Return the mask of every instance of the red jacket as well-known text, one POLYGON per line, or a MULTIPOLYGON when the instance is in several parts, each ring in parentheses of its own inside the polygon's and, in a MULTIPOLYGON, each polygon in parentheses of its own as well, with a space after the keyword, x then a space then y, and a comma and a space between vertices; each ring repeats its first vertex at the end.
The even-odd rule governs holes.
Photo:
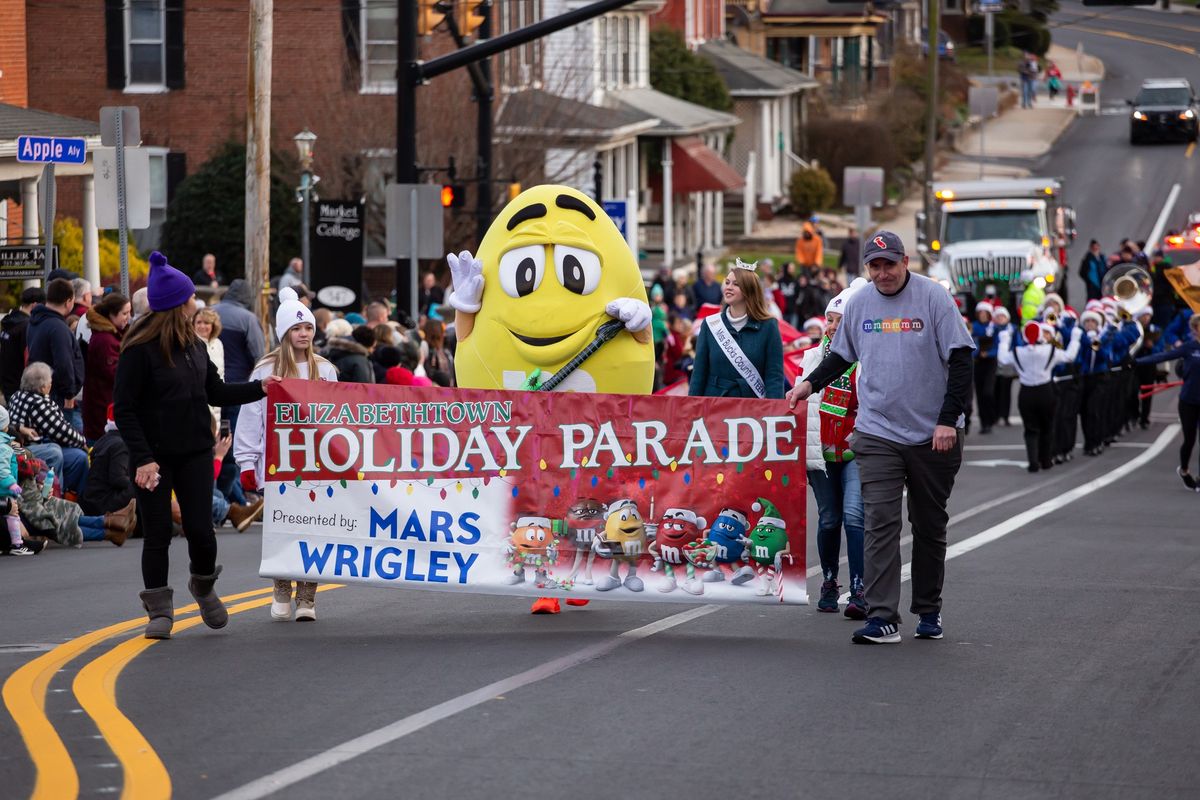
POLYGON ((88 322, 92 332, 87 348, 85 363, 85 377, 83 390, 82 411, 85 438, 91 442, 103 435, 107 416, 107 408, 112 402, 114 381, 118 357, 120 352, 121 336, 109 319, 92 308, 87 314, 88 322))

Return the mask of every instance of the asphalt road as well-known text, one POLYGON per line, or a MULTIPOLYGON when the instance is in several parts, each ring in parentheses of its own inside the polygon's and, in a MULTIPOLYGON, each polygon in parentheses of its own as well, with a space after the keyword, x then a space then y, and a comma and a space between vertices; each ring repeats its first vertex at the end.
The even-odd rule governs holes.
MULTIPOLYGON (((224 632, 194 627, 139 652, 116 677, 111 654, 140 645, 136 630, 114 637, 46 675, 45 711, 78 774, 81 797, 148 796, 162 788, 146 750, 161 759, 176 797, 339 797, 773 797, 866 796, 886 798, 1193 798, 1200 783, 1196 686, 1200 681, 1198 494, 1186 492, 1175 476, 1174 393, 1159 398, 1152 429, 1129 435, 1106 453, 1031 476, 1024 471, 1019 425, 970 439, 953 497, 942 642, 914 641, 908 618, 900 646, 865 648, 848 643, 855 623, 808 608, 705 607, 599 602, 552 617, 531 617, 525 600, 339 587, 319 594, 316 624, 271 623, 263 606, 235 613, 224 632), (115 679, 117 704, 134 728, 121 728, 106 709, 82 709, 75 689, 115 679)), ((138 541, 119 549, 103 543, 0 561, 0 679, 12 685, 17 670, 50 647, 138 615, 138 541)), ((1105 241, 1149 229, 1172 182, 1186 182, 1189 202, 1200 209, 1200 185, 1181 145, 1129 149, 1119 116, 1077 121, 1042 166, 1068 177, 1085 238, 1103 226, 1105 241)), ((1187 74, 1200 84, 1200 60, 1171 49, 1060 28, 1060 42, 1076 35, 1109 64, 1108 99, 1125 96, 1147 75, 1187 74)), ((265 588, 257 573, 260 538, 255 527, 247 534, 221 533, 222 591, 227 595, 265 588)), ((0 783, 4 797, 28 797, 36 771, 11 719, 0 715, 0 783)), ((172 555, 178 606, 186 588, 186 553, 178 541, 172 555)), ((1150 12, 1119 12, 1196 27, 1200 21, 1150 12)), ((1132 23, 1104 18, 1087 24, 1129 31, 1132 23)), ((52 760, 46 737, 38 737, 35 753, 52 760)))

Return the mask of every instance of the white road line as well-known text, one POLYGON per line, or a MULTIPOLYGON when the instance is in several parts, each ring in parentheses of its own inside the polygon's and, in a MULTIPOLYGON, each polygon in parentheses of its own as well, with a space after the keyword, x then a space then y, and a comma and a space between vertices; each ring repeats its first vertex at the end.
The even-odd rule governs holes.
MULTIPOLYGON (((967 451, 1018 450, 1025 450, 1025 444, 999 444, 997 445, 969 445, 964 448, 967 451)), ((1151 446, 1151 443, 1143 442, 1117 442, 1110 446, 1120 448, 1145 448, 1151 446)))
MULTIPOLYGON (((1113 483, 1151 461, 1163 451, 1179 431, 1180 426, 1176 424, 1167 427, 1146 451, 1110 472, 1057 496, 980 533, 948 546, 946 556, 947 561, 970 552, 1007 535, 1030 523, 1113 483)), ((901 566, 901 582, 908 582, 911 577, 911 561, 901 566)), ((1011 495, 991 501, 992 505, 1012 499, 1011 495)), ((843 603, 848 599, 849 593, 844 593, 839 600, 843 603)), ((909 536, 902 539, 902 545, 912 540, 909 536)), ((952 517, 948 524, 952 525, 957 519, 952 517)), ((1051 482, 1047 482, 1036 488, 1043 488, 1051 482)))
MULTIPOLYGON (((1072 476, 1066 473, 1061 473, 1055 478, 1033 482, 1026 487, 979 504, 950 517, 947 524, 948 529, 955 525, 991 509, 1022 497, 1036 491, 1043 490, 1072 476)), ((819 564, 807 569, 807 578, 821 575, 822 571, 819 564)), ((912 535, 907 535, 901 538, 900 544, 902 548, 912 542, 912 535)), ((848 563, 848 559, 844 555, 838 564, 844 565, 848 563)))
MULTIPOLYGON (((602 657, 626 644, 640 640, 720 610, 724 606, 704 605, 670 616, 569 654, 433 706, 220 795, 214 800, 258 800, 366 753, 502 695, 551 677, 579 665, 602 657)), ((1177 424, 1168 427, 1145 452, 1109 473, 1082 485, 991 528, 948 547, 945 559, 950 560, 1003 537, 1029 523, 1114 482, 1147 463, 1161 453, 1180 428, 1177 424)), ((994 505, 1046 485, 1040 484, 992 501, 994 505)), ((911 562, 902 566, 901 582, 911 579, 911 562)), ((951 518, 950 524, 979 512, 980 507, 951 518)))
POLYGON ((581 649, 416 713, 220 795, 214 800, 255 800, 265 797, 359 756, 502 695, 543 680, 582 664, 606 655, 622 646, 654 635, 720 610, 723 606, 705 604, 625 632, 597 644, 581 649))
MULTIPOLYGON (((971 537, 948 546, 946 556, 947 561, 970 552, 1005 536, 1042 517, 1050 514, 1125 477, 1161 454, 1180 430, 1179 424, 1172 424, 1163 430, 1151 446, 1134 458, 1103 476, 1094 479, 971 537)), ((908 580, 911 573, 911 563, 902 566, 902 581, 908 580)))
POLYGON ((1181 191, 1181 184, 1175 183, 1169 193, 1166 202, 1147 241, 1147 247, 1152 248, 1157 248, 1169 216, 1181 191))

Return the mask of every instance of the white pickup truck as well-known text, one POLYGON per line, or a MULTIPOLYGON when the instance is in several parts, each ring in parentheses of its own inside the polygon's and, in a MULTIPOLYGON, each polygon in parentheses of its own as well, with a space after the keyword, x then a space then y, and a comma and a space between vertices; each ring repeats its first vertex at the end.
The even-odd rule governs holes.
POLYGON ((1001 294, 1018 296, 1029 283, 1039 280, 1048 291, 1064 278, 1062 255, 1075 234, 1074 211, 1063 203, 1063 187, 1061 179, 1032 178, 1024 179, 948 182, 933 184, 933 219, 917 214, 918 245, 929 276, 944 283, 953 293, 979 299, 987 285, 994 285, 1001 294))

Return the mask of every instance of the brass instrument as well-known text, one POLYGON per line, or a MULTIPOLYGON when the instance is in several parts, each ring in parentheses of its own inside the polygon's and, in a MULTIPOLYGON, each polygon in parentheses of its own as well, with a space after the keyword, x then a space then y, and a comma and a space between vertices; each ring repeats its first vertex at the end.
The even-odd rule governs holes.
POLYGON ((1127 262, 1115 265, 1106 272, 1102 281, 1102 294, 1116 298, 1118 306, 1118 315, 1124 320, 1130 320, 1136 312, 1150 304, 1153 294, 1151 276, 1145 269, 1136 264, 1127 262))
POLYGON ((1044 316, 1044 321, 1048 324, 1057 327, 1060 319, 1057 313, 1052 311, 1048 311, 1044 316))

